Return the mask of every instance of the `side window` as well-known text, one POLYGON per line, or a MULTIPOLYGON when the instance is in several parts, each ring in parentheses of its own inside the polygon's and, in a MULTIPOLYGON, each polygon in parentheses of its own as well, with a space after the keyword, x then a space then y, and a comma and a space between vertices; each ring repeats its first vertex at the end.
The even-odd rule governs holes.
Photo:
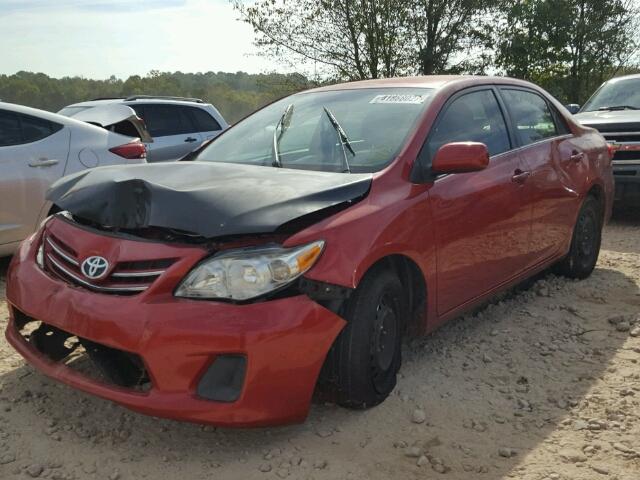
POLYGON ((202 109, 193 107, 188 107, 188 109, 191 114, 196 126, 196 131, 201 132, 217 131, 221 130, 221 127, 217 121, 208 113, 202 109))
POLYGON ((27 115, 4 111, 0 111, 0 146, 6 146, 31 143, 40 140, 49 136, 63 128, 62 125, 46 120, 27 115))
POLYGON ((0 146, 8 146, 22 143, 22 139, 18 117, 11 112, 0 110, 0 146))
POLYGON ((524 90, 508 89, 501 89, 503 97, 511 116, 521 145, 526 145, 558 135, 558 131, 552 114, 547 103, 541 96, 536 93, 524 90))
POLYGON ((19 117, 22 129, 23 143, 28 143, 37 141, 47 137, 58 131, 62 128, 62 125, 38 118, 20 114, 19 117))
POLYGON ((440 147, 446 143, 470 141, 484 143, 488 148, 490 155, 495 155, 511 149, 505 121, 495 96, 492 90, 482 90, 465 94, 457 98, 447 106, 431 134, 428 146, 431 159, 440 147))
POLYGON ((148 130, 152 137, 158 137, 183 134, 194 132, 195 128, 187 114, 186 108, 174 105, 151 104, 145 104, 143 109, 139 110, 136 108, 136 112, 144 120, 148 130))
POLYGON ((559 135, 566 135, 572 133, 563 115, 552 105, 550 105, 551 111, 554 118, 557 131, 559 135))

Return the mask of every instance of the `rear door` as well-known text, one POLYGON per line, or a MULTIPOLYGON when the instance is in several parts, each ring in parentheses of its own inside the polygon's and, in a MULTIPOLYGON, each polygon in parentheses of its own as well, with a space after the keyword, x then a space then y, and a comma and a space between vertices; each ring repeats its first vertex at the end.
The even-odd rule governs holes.
POLYGON ((532 228, 529 246, 528 266, 533 266, 556 254, 564 246, 571 233, 578 196, 575 179, 583 177, 582 169, 586 168, 583 161, 584 154, 559 113, 543 96, 531 89, 507 86, 499 88, 513 123, 517 143, 520 147, 520 154, 530 173, 524 185, 528 201, 531 205, 532 217, 532 228))
POLYGON ((147 162, 159 162, 177 160, 183 157, 199 146, 204 138, 199 133, 186 107, 178 105, 145 103, 143 104, 129 104, 144 121, 150 134, 153 139, 153 143, 147 143, 147 162))
POLYGON ((52 183, 63 175, 69 151, 70 130, 62 125, 44 119, 0 109, 0 244, 8 244, 22 240, 31 234, 34 230, 44 203, 46 190, 52 183))
POLYGON ((439 315, 444 315, 500 285, 521 273, 526 262, 528 238, 530 231, 530 213, 519 177, 526 169, 517 152, 513 148, 504 113, 493 87, 488 86, 463 92, 449 100, 440 114, 425 146, 430 157, 446 142, 474 141, 486 144, 491 155, 489 166, 482 171, 441 176, 435 180, 430 192, 430 201, 437 242, 437 309, 439 315))

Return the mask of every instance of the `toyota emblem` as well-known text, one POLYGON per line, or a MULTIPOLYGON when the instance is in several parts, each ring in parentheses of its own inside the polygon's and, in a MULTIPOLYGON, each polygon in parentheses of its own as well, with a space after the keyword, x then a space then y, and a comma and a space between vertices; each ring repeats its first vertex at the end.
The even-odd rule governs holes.
POLYGON ((104 276, 107 272, 109 268, 109 262, 104 258, 100 256, 92 256, 87 258, 82 262, 81 266, 81 270, 85 277, 92 279, 98 279, 104 276))

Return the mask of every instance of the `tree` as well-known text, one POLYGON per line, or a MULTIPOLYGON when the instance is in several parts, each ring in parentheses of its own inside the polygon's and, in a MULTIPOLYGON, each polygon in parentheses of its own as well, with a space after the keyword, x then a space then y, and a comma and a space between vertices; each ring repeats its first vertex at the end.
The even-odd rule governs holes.
POLYGON ((508 75, 526 79, 541 84, 557 96, 572 102, 583 102, 603 80, 615 74, 628 63, 637 47, 635 30, 637 14, 632 0, 518 0, 505 4, 503 24, 497 30, 497 48, 496 65, 504 70, 508 75))
POLYGON ((67 105, 100 97, 124 97, 134 94, 172 95, 201 98, 214 104, 229 122, 233 123, 266 104, 281 97, 317 85, 300 74, 280 74, 274 73, 253 75, 242 72, 231 73, 215 72, 198 73, 162 72, 153 70, 146 76, 133 75, 124 81, 112 76, 106 80, 94 80, 77 77, 52 78, 42 73, 20 72, 13 75, 0 75, 0 100, 21 104, 52 111, 56 111, 67 105))
POLYGON ((403 46, 407 40, 408 29, 404 26, 409 7, 401 0, 360 1, 348 0, 304 0, 284 1, 260 0, 248 6, 239 0, 233 4, 240 13, 242 19, 251 24, 258 35, 256 43, 269 54, 291 64, 301 61, 308 63, 320 64, 321 68, 328 69, 335 76, 351 80, 395 75, 404 73, 408 70, 407 59, 403 46))
POLYGON ((478 48, 482 53, 488 46, 493 16, 496 11, 497 2, 488 0, 417 0, 412 3, 410 23, 414 36, 418 69, 419 74, 430 75, 436 73, 470 71, 483 71, 488 58, 482 54, 472 57, 469 53, 478 48))
POLYGON ((464 69, 463 65, 469 64, 469 52, 488 37, 483 34, 482 17, 497 0, 259 0, 247 6, 240 0, 233 0, 234 5, 243 20, 252 25, 257 36, 256 44, 264 49, 266 54, 300 67, 300 63, 320 65, 336 78, 351 80, 397 76, 414 73, 431 74, 464 69))

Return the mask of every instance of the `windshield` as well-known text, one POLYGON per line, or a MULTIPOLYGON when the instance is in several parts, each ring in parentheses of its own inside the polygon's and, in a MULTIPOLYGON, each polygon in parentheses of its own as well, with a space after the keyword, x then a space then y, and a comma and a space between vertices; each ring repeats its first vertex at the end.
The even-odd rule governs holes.
POLYGON ((399 152, 430 99, 433 89, 415 88, 377 88, 301 93, 282 99, 259 111, 240 122, 214 141, 197 156, 197 161, 237 163, 336 172, 372 172, 380 170, 392 162, 399 152))
POLYGON ((76 114, 80 112, 88 109, 92 107, 82 106, 69 106, 64 108, 57 112, 59 114, 65 116, 71 117, 76 114))
POLYGON ((582 109, 582 112, 599 110, 620 109, 640 109, 640 78, 631 78, 627 79, 615 79, 608 82, 601 86, 591 98, 587 102, 582 109))

